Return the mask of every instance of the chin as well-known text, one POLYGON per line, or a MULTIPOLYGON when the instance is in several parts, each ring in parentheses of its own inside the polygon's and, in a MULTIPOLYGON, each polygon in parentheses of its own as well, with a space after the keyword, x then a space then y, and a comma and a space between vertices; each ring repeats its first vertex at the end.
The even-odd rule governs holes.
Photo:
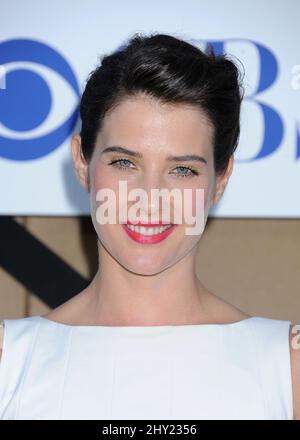
POLYGON ((155 259, 140 258, 139 262, 136 258, 133 262, 131 257, 129 262, 128 258, 118 262, 125 268, 125 269, 133 273, 146 276, 149 275, 155 275, 161 272, 173 264, 172 263, 168 264, 160 263, 155 259))

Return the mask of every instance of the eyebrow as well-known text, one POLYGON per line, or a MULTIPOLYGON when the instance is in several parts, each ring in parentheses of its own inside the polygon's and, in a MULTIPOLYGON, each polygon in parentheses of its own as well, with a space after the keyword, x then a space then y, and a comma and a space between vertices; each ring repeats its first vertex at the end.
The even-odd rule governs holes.
MULTIPOLYGON (((144 157, 143 156, 140 152, 136 152, 120 146, 112 146, 105 148, 101 153, 101 155, 104 154, 112 152, 116 152, 140 159, 144 157)), ((187 154, 189 155, 173 156, 168 156, 166 159, 169 161, 181 162, 184 161, 198 161, 207 164, 207 160, 203 157, 198 155, 192 154, 187 154)))

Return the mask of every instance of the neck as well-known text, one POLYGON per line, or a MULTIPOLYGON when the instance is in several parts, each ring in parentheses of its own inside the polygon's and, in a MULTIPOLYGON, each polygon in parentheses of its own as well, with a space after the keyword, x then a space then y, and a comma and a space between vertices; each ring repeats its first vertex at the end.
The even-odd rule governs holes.
POLYGON ((196 276, 195 267, 196 250, 188 255, 172 266, 152 275, 142 275, 129 271, 118 263, 103 247, 99 244, 99 260, 100 264, 97 272, 85 294, 88 299, 89 316, 93 316, 93 321, 106 325, 155 325, 190 324, 205 320, 208 314, 207 307, 207 291, 196 276))

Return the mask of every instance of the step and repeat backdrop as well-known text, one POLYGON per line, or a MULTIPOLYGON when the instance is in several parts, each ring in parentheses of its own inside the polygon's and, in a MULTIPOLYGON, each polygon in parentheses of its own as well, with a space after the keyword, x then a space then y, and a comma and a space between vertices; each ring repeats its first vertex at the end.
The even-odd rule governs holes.
POLYGON ((211 212, 212 217, 243 217, 300 218, 300 199, 295 189, 300 187, 300 34, 299 29, 300 3, 296 0, 274 2, 267 0, 261 2, 243 1, 243 10, 239 1, 162 1, 143 2, 137 1, 41 1, 1 1, 0 53, 1 76, 0 99, 0 186, 1 214, 18 215, 85 215, 89 213, 88 197, 75 180, 72 168, 70 152, 70 134, 78 129, 78 102, 88 74, 99 62, 99 55, 113 51, 125 43, 134 32, 164 32, 183 38, 202 48, 209 44, 213 45, 217 53, 229 53, 244 72, 245 99, 242 107, 241 132, 234 171, 224 197, 211 212))
POLYGON ((76 180, 71 157, 70 136, 80 130, 78 103, 88 75, 99 63, 101 56, 112 52, 125 44, 134 33, 166 33, 184 39, 204 50, 208 44, 213 46, 217 54, 228 53, 244 75, 245 98, 242 105, 240 141, 235 154, 235 166, 227 188, 220 202, 211 209, 210 216, 215 222, 210 228, 199 252, 199 272, 210 287, 250 312, 263 312, 277 314, 283 309, 287 315, 295 313, 295 301, 300 307, 298 295, 299 278, 298 273, 300 201, 300 33, 299 28, 300 2, 296 0, 280 1, 220 0, 208 2, 199 0, 184 1, 174 0, 143 2, 139 1, 63 0, 23 0, 2 0, 0 4, 0 205, 2 250, 0 275, 2 315, 30 314, 59 304, 84 286, 97 268, 95 250, 96 241, 89 217, 90 208, 89 197, 76 180), (87 267, 88 254, 93 256, 91 269, 87 267), (209 243, 214 243, 213 254, 209 243))

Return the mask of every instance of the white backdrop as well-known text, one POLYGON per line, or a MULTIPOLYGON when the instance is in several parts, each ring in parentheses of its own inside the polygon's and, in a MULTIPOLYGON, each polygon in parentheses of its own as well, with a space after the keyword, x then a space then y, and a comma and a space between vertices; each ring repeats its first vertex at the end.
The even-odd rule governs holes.
POLYGON ((89 197, 76 180, 71 160, 70 143, 70 130, 77 131, 80 126, 75 111, 88 74, 98 64, 100 55, 111 52, 128 40, 134 32, 155 32, 168 33, 204 47, 205 42, 217 42, 219 48, 239 59, 245 68, 244 83, 246 94, 242 108, 241 133, 233 174, 221 201, 211 210, 211 217, 265 217, 300 218, 300 80, 300 4, 298 0, 278 1, 270 0, 184 1, 175 0, 143 2, 138 1, 56 0, 38 2, 33 0, 2 0, 0 16, 0 215, 78 215, 89 214, 89 197))

